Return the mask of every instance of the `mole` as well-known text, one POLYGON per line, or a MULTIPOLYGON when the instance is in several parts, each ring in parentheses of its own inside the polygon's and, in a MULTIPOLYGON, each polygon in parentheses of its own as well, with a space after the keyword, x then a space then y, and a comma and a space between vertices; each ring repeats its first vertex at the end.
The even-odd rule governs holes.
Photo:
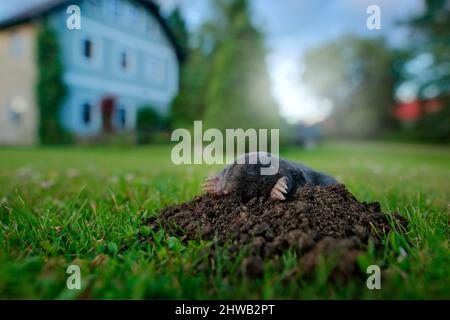
POLYGON ((265 152, 255 152, 245 154, 239 157, 218 174, 206 179, 202 189, 209 194, 220 196, 229 194, 233 192, 243 199, 248 200, 257 196, 269 196, 273 199, 283 201, 295 193, 297 189, 306 185, 317 186, 326 186, 339 183, 336 179, 324 173, 312 169, 302 164, 282 159, 265 152), (266 175, 261 174, 261 169, 273 166, 274 161, 277 161, 278 167, 274 174, 266 175), (270 162, 266 161, 270 158, 270 162))

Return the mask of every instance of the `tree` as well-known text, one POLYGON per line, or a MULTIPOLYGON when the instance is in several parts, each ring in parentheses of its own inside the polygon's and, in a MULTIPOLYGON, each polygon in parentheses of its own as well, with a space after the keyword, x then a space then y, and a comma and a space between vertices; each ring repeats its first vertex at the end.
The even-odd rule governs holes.
POLYGON ((206 28, 202 27, 197 32, 190 34, 186 28, 186 24, 178 8, 176 8, 171 14, 168 19, 169 24, 182 47, 185 51, 186 60, 181 64, 180 77, 180 91, 176 98, 172 101, 169 117, 170 124, 172 128, 188 128, 192 127, 194 121, 203 119, 205 107, 205 91, 206 83, 209 73, 209 58, 202 48, 203 41, 202 37, 207 34, 206 28), (194 46, 190 45, 191 40, 197 40, 194 46))
POLYGON ((173 100, 170 116, 170 121, 173 128, 181 127, 188 128, 192 127, 194 120, 204 120, 205 127, 224 129, 229 128, 279 128, 281 123, 278 113, 278 109, 270 93, 270 85, 265 60, 265 49, 263 43, 263 36, 250 22, 248 5, 246 0, 215 0, 213 4, 214 10, 212 16, 195 32, 190 35, 190 44, 188 57, 182 67, 181 74, 180 94, 173 100))
POLYGON ((348 35, 341 38, 311 50, 304 57, 305 69, 302 76, 304 81, 317 96, 328 98, 334 105, 332 119, 334 124, 330 131, 334 136, 363 138, 376 136, 393 128, 395 123, 392 113, 392 108, 395 103, 394 98, 394 87, 400 76, 398 63, 406 53, 389 49, 383 38, 369 39, 348 35))
POLYGON ((181 70, 180 88, 180 92, 172 103, 170 113, 170 123, 173 128, 188 128, 192 127, 194 121, 203 119, 205 107, 205 89, 208 83, 206 83, 209 73, 209 64, 207 56, 203 53, 201 49, 191 49, 186 61, 181 70))
POLYGON ((247 0, 215 1, 216 16, 221 18, 214 18, 217 27, 210 32, 212 36, 221 41, 212 41, 213 49, 210 72, 205 100, 206 109, 204 118, 206 126, 220 129, 233 128, 279 128, 280 122, 277 105, 270 93, 270 83, 265 61, 266 53, 261 32, 255 28, 250 20, 249 8, 247 0))
POLYGON ((136 138, 138 144, 147 144, 156 141, 158 137, 158 133, 165 129, 165 119, 151 106, 141 106, 137 113, 136 130, 137 140, 136 138))
POLYGON ((175 36, 183 52, 187 54, 189 50, 189 34, 187 28, 186 23, 178 6, 171 13, 167 19, 168 26, 175 36))
POLYGON ((441 106, 439 111, 431 113, 425 113, 414 129, 419 138, 441 142, 450 142, 450 68, 449 64, 450 58, 450 9, 447 0, 425 0, 425 11, 420 15, 411 19, 407 23, 414 31, 414 44, 412 47, 416 57, 420 55, 427 55, 431 57, 431 63, 428 67, 416 74, 412 75, 405 71, 405 80, 414 81, 419 84, 417 95, 419 99, 423 100, 436 98, 441 106))

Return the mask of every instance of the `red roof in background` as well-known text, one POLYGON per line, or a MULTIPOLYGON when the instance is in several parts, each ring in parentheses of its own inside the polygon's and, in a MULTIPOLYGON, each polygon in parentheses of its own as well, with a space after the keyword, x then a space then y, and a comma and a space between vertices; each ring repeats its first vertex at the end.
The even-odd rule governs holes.
POLYGON ((414 101, 406 103, 401 103, 396 106, 393 111, 395 117, 399 119, 399 120, 408 121, 415 121, 419 120, 421 116, 421 112, 420 103, 418 100, 414 100, 414 101))
POLYGON ((415 100, 410 102, 404 103, 400 103, 394 107, 393 112, 394 116, 400 120, 410 122, 416 121, 420 119, 424 113, 428 113, 437 112, 442 108, 441 104, 439 100, 435 98, 435 99, 421 101, 419 100, 415 100))

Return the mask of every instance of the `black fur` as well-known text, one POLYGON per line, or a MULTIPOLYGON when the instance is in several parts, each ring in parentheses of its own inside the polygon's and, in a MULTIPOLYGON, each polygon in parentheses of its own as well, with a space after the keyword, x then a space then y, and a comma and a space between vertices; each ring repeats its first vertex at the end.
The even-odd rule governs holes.
POLYGON ((241 157, 245 157, 245 164, 239 164, 237 159, 233 164, 227 166, 219 175, 222 187, 229 192, 235 192, 245 199, 251 198, 255 196, 269 196, 272 189, 280 177, 286 177, 288 189, 286 195, 289 196, 295 193, 297 189, 308 184, 315 186, 320 185, 324 186, 338 183, 334 178, 321 172, 316 171, 304 165, 290 161, 278 158, 269 154, 263 154, 270 156, 273 162, 278 159, 279 163, 278 172, 272 175, 261 175, 261 168, 270 166, 261 163, 261 153, 255 153, 251 154, 246 154, 241 157), (250 164, 250 157, 257 157, 256 164, 250 164))

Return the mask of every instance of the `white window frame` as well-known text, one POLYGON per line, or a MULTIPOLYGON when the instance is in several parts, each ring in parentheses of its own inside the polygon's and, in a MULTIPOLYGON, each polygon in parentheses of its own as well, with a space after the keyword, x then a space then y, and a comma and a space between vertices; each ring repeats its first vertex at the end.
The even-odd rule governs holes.
POLYGON ((151 15, 147 15, 146 19, 145 24, 146 33, 156 39, 160 39, 161 37, 161 27, 159 23, 159 21, 152 16, 151 15))

